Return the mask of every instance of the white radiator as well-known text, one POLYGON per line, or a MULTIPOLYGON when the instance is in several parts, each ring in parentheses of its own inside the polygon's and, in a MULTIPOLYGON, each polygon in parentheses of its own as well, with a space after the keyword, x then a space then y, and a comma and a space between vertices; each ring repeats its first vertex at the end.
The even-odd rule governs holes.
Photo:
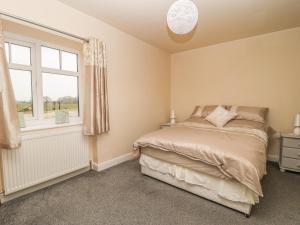
POLYGON ((89 142, 88 138, 83 136, 81 131, 77 131, 33 136, 23 138, 22 145, 18 150, 2 150, 3 169, 4 187, 5 195, 9 194, 49 180, 77 170, 89 166, 89 142))

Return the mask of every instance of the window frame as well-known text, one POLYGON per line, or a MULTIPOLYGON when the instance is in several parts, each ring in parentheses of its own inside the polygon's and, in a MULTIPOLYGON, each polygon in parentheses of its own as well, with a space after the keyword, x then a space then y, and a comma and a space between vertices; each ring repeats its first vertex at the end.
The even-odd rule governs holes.
MULTIPOLYGON (((26 36, 8 32, 4 32, 4 42, 7 42, 11 44, 22 45, 20 46, 30 47, 31 51, 30 66, 11 63, 11 53, 9 56, 9 60, 8 65, 9 69, 24 70, 31 71, 32 83, 32 93, 33 115, 33 119, 26 119, 26 127, 30 127, 44 125, 48 128, 50 124, 56 125, 53 118, 47 119, 44 118, 43 86, 43 73, 47 73, 54 74, 70 76, 76 76, 78 80, 78 104, 79 109, 78 111, 79 117, 70 117, 70 122, 64 125, 81 124, 82 122, 82 105, 83 101, 82 96, 82 87, 81 64, 81 52, 77 50, 66 47, 48 42, 26 36), (42 60, 41 47, 45 47, 59 50, 59 55, 60 69, 57 69, 42 67, 42 60), (62 70, 62 60, 61 53, 62 51, 78 55, 77 56, 77 72, 62 70)), ((10 44, 9 47, 10 50, 10 44)))
POLYGON ((37 103, 38 101, 36 93, 37 93, 37 86, 35 82, 37 75, 35 66, 33 65, 35 61, 35 51, 33 51, 35 47, 32 43, 15 39, 11 38, 6 38, 5 36, 4 41, 5 43, 9 43, 9 60, 8 65, 9 69, 25 71, 30 71, 31 73, 31 86, 32 104, 33 108, 32 112, 33 114, 31 119, 26 118, 26 121, 30 121, 37 120, 38 118, 38 112, 37 103), (30 49, 30 65, 25 65, 12 63, 11 46, 11 44, 22 46, 31 48, 30 49))

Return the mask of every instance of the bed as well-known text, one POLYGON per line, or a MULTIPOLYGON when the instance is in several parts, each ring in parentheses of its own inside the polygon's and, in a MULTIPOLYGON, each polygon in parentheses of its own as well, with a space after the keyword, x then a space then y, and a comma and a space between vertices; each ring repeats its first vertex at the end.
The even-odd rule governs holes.
POLYGON ((252 107, 239 107, 227 106, 228 109, 237 111, 237 118, 230 120, 224 127, 217 127, 207 121, 205 117, 217 106, 203 106, 199 116, 199 107, 198 105, 189 119, 183 122, 171 126, 171 127, 158 130, 145 135, 138 139, 134 144, 133 151, 135 156, 139 158, 142 173, 197 195, 244 213, 246 217, 250 216, 252 205, 259 203, 259 198, 263 196, 261 185, 260 181, 266 173, 266 163, 268 136, 265 121, 266 108, 252 107))

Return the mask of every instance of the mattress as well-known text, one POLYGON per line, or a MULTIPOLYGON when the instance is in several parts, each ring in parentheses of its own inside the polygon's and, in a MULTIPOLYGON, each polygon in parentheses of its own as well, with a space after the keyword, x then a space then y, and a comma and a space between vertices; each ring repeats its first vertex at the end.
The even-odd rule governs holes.
POLYGON ((183 181, 188 184, 195 186, 199 186, 208 190, 210 190, 218 196, 232 202, 250 204, 254 205, 254 204, 259 202, 259 198, 257 194, 242 184, 234 180, 226 180, 210 175, 199 172, 173 164, 169 163, 165 161, 154 158, 142 153, 139 161, 142 166, 162 174, 171 176, 179 181, 183 181))
POLYGON ((230 179, 225 175, 215 166, 204 163, 200 161, 193 160, 187 157, 171 152, 161 151, 161 150, 149 147, 145 147, 147 148, 141 148, 142 155, 143 154, 149 156, 153 158, 167 162, 173 164, 199 172, 207 174, 224 179, 230 179))
POLYGON ((263 196, 262 189, 260 181, 266 173, 266 150, 268 137, 266 132, 260 129, 245 127, 240 125, 237 127, 224 127, 220 128, 216 127, 208 126, 199 123, 185 122, 171 127, 155 131, 144 135, 134 142, 133 149, 133 153, 135 157, 139 157, 143 148, 154 148, 166 152, 171 152, 185 157, 198 162, 200 161, 211 166, 217 167, 219 171, 229 178, 239 182, 260 196, 263 196))

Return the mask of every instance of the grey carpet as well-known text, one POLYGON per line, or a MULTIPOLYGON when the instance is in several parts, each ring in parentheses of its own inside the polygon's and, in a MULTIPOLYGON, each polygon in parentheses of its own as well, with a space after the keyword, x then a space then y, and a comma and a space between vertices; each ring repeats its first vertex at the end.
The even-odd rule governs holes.
POLYGON ((281 173, 276 165, 268 164, 268 174, 263 181, 263 189, 265 197, 261 199, 261 203, 253 208, 251 217, 247 219, 240 213, 181 190, 146 176, 140 174, 138 162, 130 161, 100 173, 94 172, 89 172, 64 182, 4 204, 0 208, 0 225, 95 225, 99 224, 116 225, 121 224, 140 225, 174 225, 178 224, 187 225, 235 225, 239 224, 248 225, 300 225, 300 175, 293 173, 281 173))

